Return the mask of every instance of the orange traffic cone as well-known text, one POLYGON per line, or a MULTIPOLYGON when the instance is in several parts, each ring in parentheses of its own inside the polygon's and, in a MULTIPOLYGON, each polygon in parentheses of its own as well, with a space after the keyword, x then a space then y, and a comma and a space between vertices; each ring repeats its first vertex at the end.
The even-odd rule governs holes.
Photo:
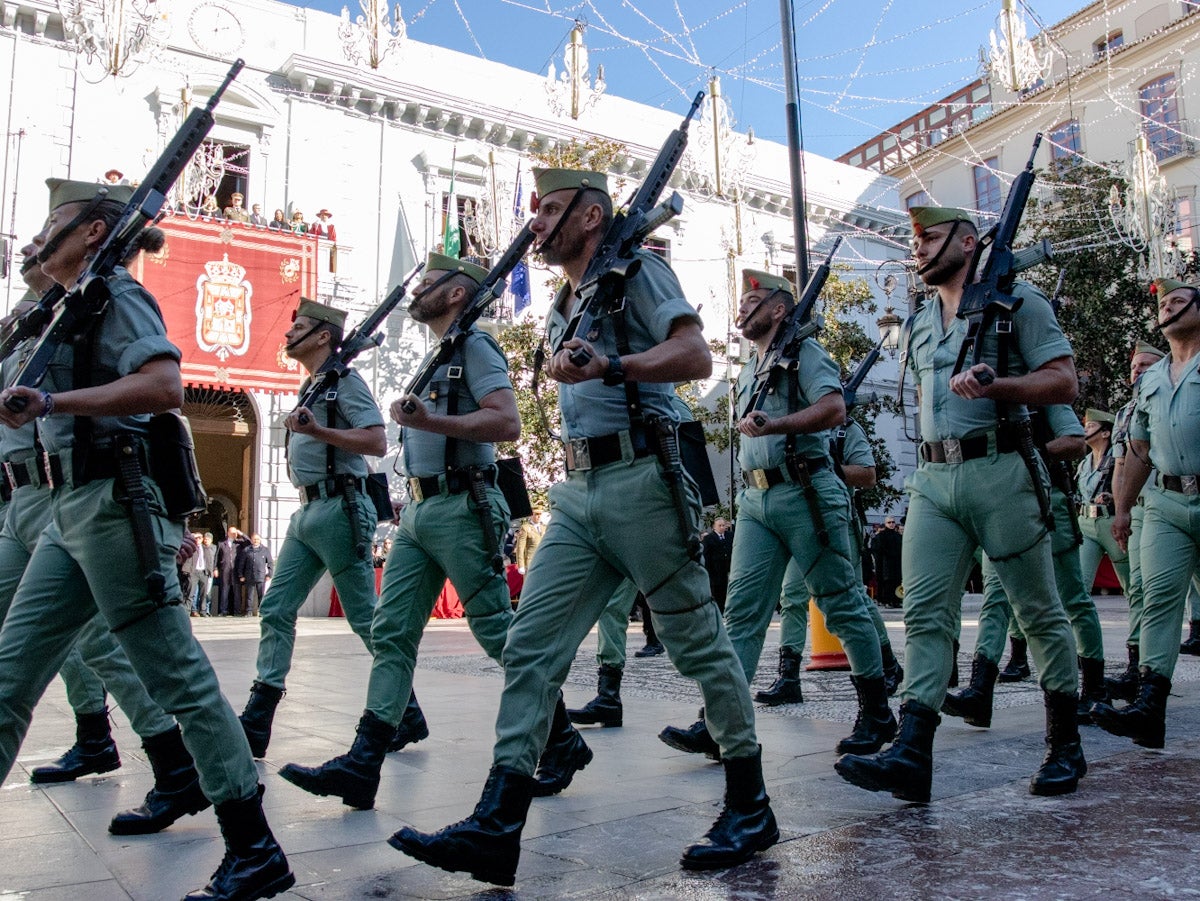
POLYGON ((810 613, 809 617, 811 641, 810 663, 805 669, 809 671, 822 670, 850 670, 850 665, 839 641, 827 628, 822 614, 815 603, 810 598, 810 613))

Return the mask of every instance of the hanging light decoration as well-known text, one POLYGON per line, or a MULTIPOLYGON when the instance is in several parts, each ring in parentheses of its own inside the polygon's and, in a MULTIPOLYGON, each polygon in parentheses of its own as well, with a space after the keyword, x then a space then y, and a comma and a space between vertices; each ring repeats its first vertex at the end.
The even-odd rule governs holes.
POLYGON ((688 147, 683 162, 684 169, 691 177, 696 192, 728 199, 740 198, 742 186, 754 160, 756 151, 752 130, 743 135, 734 130, 734 118, 727 102, 721 93, 719 76, 710 77, 708 95, 699 119, 692 128, 694 136, 688 147))
POLYGON ((338 32, 345 58, 356 65, 364 61, 373 69, 378 69, 390 52, 398 50, 406 39, 406 26, 398 3, 390 14, 386 0, 358 0, 362 15, 357 16, 352 24, 348 7, 343 7, 338 32))
POLYGON ((1040 60, 1032 43, 1028 40, 1024 18, 1015 8, 1015 0, 1002 0, 1002 8, 994 29, 989 33, 990 47, 986 60, 988 75, 993 82, 1001 84, 1013 93, 1019 93, 1035 86, 1049 72, 1051 57, 1049 52, 1040 60))
POLYGON ((603 65, 598 67, 595 82, 590 80, 588 52, 583 40, 584 21, 576 20, 564 55, 564 70, 556 76, 556 69, 552 61, 549 67, 545 86, 551 110, 557 115, 567 115, 576 120, 596 103, 606 88, 603 65))
POLYGON ((1127 189, 1123 199, 1116 185, 1110 189, 1109 208, 1111 219, 1120 240, 1140 255, 1139 277, 1147 281, 1162 277, 1173 277, 1181 271, 1182 260, 1178 248, 1169 238, 1175 230, 1175 199, 1158 167, 1157 160, 1144 133, 1138 133, 1130 166, 1127 189))
POLYGON ((58 8, 63 17, 64 34, 85 59, 80 71, 88 81, 96 83, 108 76, 129 76, 141 63, 154 59, 162 49, 169 34, 167 4, 161 0, 58 0, 58 8))

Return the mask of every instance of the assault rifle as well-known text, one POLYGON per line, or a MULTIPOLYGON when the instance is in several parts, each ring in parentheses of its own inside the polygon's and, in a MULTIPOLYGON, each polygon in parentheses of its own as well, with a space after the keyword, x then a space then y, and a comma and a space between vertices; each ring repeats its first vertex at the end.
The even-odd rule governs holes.
POLYGON ((778 367, 786 368, 796 361, 803 341, 818 331, 820 327, 819 319, 812 316, 812 311, 829 276, 833 260, 843 240, 842 236, 838 236, 825 261, 813 272, 802 294, 786 319, 782 321, 755 372, 754 388, 742 417, 760 409, 769 393, 771 371, 778 367))
POLYGON ((847 413, 857 404, 858 397, 857 393, 872 368, 878 361, 883 347, 884 339, 880 340, 860 363, 854 372, 843 386, 843 396, 847 413))
MULTIPOLYGON (((552 355, 562 349, 564 343, 576 337, 587 337, 595 320, 613 311, 623 299, 625 281, 636 275, 642 262, 633 256, 636 250, 652 230, 682 210, 682 200, 676 192, 662 207, 656 207, 660 195, 667 185, 687 145, 687 130, 703 99, 705 92, 699 92, 680 126, 669 135, 650 168, 645 179, 625 210, 617 212, 590 261, 576 292, 579 301, 567 327, 552 346, 552 355)), ((592 354, 580 347, 570 354, 571 362, 578 367, 586 365, 592 354)))
MULTIPOLYGON (((296 407, 311 409, 313 403, 337 384, 339 380, 347 375, 354 359, 366 349, 381 346, 385 336, 379 329, 387 318, 406 295, 408 285, 422 270, 425 264, 421 263, 396 287, 384 299, 342 342, 340 349, 328 356, 313 378, 312 382, 301 397, 296 407)), ((307 422, 307 416, 301 413, 300 420, 303 425, 307 422)))
MULTIPOLYGON (((214 125, 214 111, 222 96, 245 64, 239 58, 231 67, 224 80, 203 108, 193 109, 176 135, 136 190, 95 255, 72 287, 68 289, 55 309, 55 315, 13 382, 15 386, 36 387, 44 379, 48 366, 60 347, 77 336, 104 311, 110 298, 105 280, 127 257, 144 229, 154 221, 166 202, 166 196, 214 125)), ((4 404, 17 413, 26 407, 26 398, 13 395, 4 404)))
MULTIPOLYGON (((436 351, 427 358, 405 389, 404 393, 419 396, 432 379, 437 369, 450 361, 458 347, 463 343, 470 328, 505 289, 507 278, 525 255, 535 238, 527 222, 509 247, 485 277, 471 300, 464 307, 443 336, 436 351)), ((402 404, 403 411, 410 414, 416 410, 416 406, 409 400, 402 404)))
POLYGON ((26 340, 40 335, 52 317, 55 305, 66 295, 66 288, 55 283, 38 301, 38 303, 12 322, 0 338, 0 360, 6 359, 22 343, 26 340))

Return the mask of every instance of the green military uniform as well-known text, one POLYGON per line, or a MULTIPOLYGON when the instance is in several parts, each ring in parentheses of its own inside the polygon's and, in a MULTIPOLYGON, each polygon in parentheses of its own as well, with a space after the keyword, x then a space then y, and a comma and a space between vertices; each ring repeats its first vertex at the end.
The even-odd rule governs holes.
MULTIPOLYGON (((1141 568, 1140 541, 1144 516, 1144 489, 1131 511, 1130 535, 1127 542, 1125 594, 1129 604, 1129 643, 1135 645, 1139 644, 1141 620, 1144 604, 1141 568)), ((1128 437, 1133 415, 1136 408, 1138 385, 1134 385, 1134 397, 1116 414, 1112 438, 1112 453, 1115 460, 1120 460, 1126 455, 1128 447, 1128 437)))
MULTIPOLYGON (((188 611, 180 605, 175 559, 181 537, 180 525, 165 516, 158 487, 148 476, 142 479, 150 498, 158 570, 165 576, 167 607, 150 599, 137 557, 129 552, 135 543, 129 511, 115 499, 113 435, 121 431, 144 434, 149 416, 92 417, 86 449, 75 444, 76 417, 53 415, 39 425, 48 465, 61 476, 50 495, 51 521, 38 539, 0 635, 0 697, 5 698, 0 724, 0 774, 8 772, 38 696, 61 666, 81 629, 95 616, 97 606, 156 703, 179 719, 186 745, 196 761, 204 793, 215 803, 244 800, 256 794, 258 779, 244 736, 218 685, 215 673, 190 630, 188 611), (92 602, 77 588, 82 583, 92 588, 92 602)), ((111 300, 97 327, 90 380, 96 385, 125 376, 154 359, 179 359, 179 352, 168 340, 155 301, 121 268, 107 282, 111 300)), ((69 345, 60 349, 43 386, 51 393, 74 386, 73 351, 69 345)))
MULTIPOLYGON (((569 458, 567 480, 550 489, 551 520, 527 575, 504 655, 506 682, 497 722, 494 763, 531 774, 550 727, 549 714, 576 650, 624 578, 633 582, 646 596, 660 640, 678 671, 700 683, 712 734, 726 757, 751 757, 758 753, 747 681, 736 661, 709 591, 707 575, 699 561, 687 557, 677 512, 658 457, 634 446, 624 388, 594 380, 558 387, 569 458), (583 468, 583 453, 592 449, 592 466, 583 468)), ((640 272, 626 284, 624 319, 631 353, 639 353, 664 341, 676 319, 699 320, 669 267, 655 255, 639 250, 640 272)), ((646 416, 675 421, 671 384, 639 383, 638 388, 646 416)), ((610 316, 598 321, 596 334, 587 336, 600 355, 616 355, 619 349, 610 316)), ((564 288, 550 312, 549 330, 552 341, 566 328, 564 288)), ((685 478, 688 520, 696 531, 701 506, 694 484, 685 478)))
MULTIPOLYGON (((789 561, 799 569, 804 589, 791 588, 792 596, 812 597, 826 619, 827 628, 841 641, 854 675, 869 678, 883 676, 878 634, 872 623, 850 532, 853 519, 849 491, 835 473, 828 455, 829 431, 815 433, 742 438, 738 460, 744 472, 751 473, 739 499, 725 618, 730 637, 748 678, 752 680, 789 561), (818 526, 801 482, 794 481, 786 460, 789 436, 796 456, 806 461, 828 537, 827 545, 817 539, 818 526), (769 487, 755 485, 754 471, 775 471, 781 481, 769 487)), ((794 370, 775 369, 769 376, 772 383, 760 411, 775 419, 807 407, 842 388, 836 364, 816 341, 804 340, 794 370)), ((755 388, 756 353, 738 374, 737 409, 745 412, 755 388)))
MULTIPOLYGON (((397 725, 408 701, 419 642, 446 578, 455 586, 473 635, 490 658, 500 661, 512 612, 506 579, 493 569, 478 510, 469 493, 468 467, 482 467, 494 483, 485 489, 491 509, 489 526, 501 546, 509 525, 509 508, 500 490, 494 486, 495 456, 493 444, 458 440, 405 427, 401 434, 404 468, 415 491, 401 518, 385 568, 371 631, 374 658, 368 687, 366 708, 386 722, 397 725)), ((464 415, 480 409, 479 403, 492 392, 512 389, 507 362, 499 346, 487 334, 471 330, 459 353, 436 371, 422 398, 431 411, 444 415, 464 415)), ((434 254, 426 267, 431 271, 450 271, 454 263, 478 284, 488 271, 434 254)))
MULTIPOLYGON (((1127 591, 1129 575, 1128 555, 1117 543, 1111 532, 1112 516, 1116 507, 1111 499, 1114 458, 1113 447, 1110 438, 1110 444, 1097 463, 1090 451, 1080 463, 1076 474, 1077 490, 1080 501, 1079 527, 1084 539, 1080 551, 1082 578, 1090 593, 1102 556, 1107 555, 1112 563, 1123 592, 1127 591), (1100 499, 1104 494, 1111 498, 1106 501, 1100 499)), ((1115 417, 1103 411, 1088 410, 1084 420, 1113 424, 1115 417)))
MULTIPOLYGON (((1073 628, 1078 655, 1089 660, 1103 660, 1104 655, 1101 628, 1095 604, 1081 577, 1077 538, 1073 525, 1073 503, 1057 480, 1052 480, 1051 499, 1055 525, 1052 541, 1053 563, 1056 589, 1073 628)), ((976 652, 999 665, 1008 632, 1019 638, 1025 638, 1019 624, 1011 617, 1011 606, 993 563, 985 554, 982 560, 984 599, 980 613, 976 652)), ((1043 415, 1051 437, 1083 437, 1083 428, 1073 410, 1068 405, 1052 405, 1033 415, 1043 415)))
MULTIPOLYGON (((806 641, 808 626, 809 595, 802 567, 793 559, 788 563, 783 580, 780 606, 781 646, 802 653, 806 641)), ((831 440, 831 453, 835 451, 834 444, 839 445, 840 460, 835 461, 840 465, 875 467, 875 458, 865 431, 854 419, 848 419, 846 425, 833 433, 831 440)), ((849 546, 851 568, 857 573, 862 573, 862 535, 852 503, 848 515, 850 538, 849 546)), ((876 605, 864 596, 864 602, 881 645, 890 645, 885 623, 876 605)), ((857 582, 861 588, 861 576, 857 582)))
MULTIPOLYGON (((276 562, 271 583, 261 602, 261 633, 257 661, 257 682, 282 690, 291 665, 299 610, 323 572, 329 571, 350 628, 370 647, 371 622, 376 603, 374 571, 369 551, 370 540, 377 525, 376 511, 364 488, 369 469, 362 455, 333 447, 332 472, 327 470, 329 445, 303 433, 293 432, 287 437, 288 476, 301 495, 301 509, 292 515, 276 562), (347 482, 353 486, 349 502, 342 487, 347 482)), ((338 381, 332 421, 328 396, 322 395, 310 407, 315 423, 339 429, 357 429, 383 426, 383 419, 368 386, 354 370, 338 381)), ((297 314, 343 326, 345 314, 311 301, 303 301, 297 314)))
POLYGON ((1200 497, 1195 486, 1200 469, 1200 356, 1189 361, 1177 384, 1172 384, 1170 370, 1172 359, 1169 355, 1149 369, 1141 378, 1130 433, 1131 438, 1150 442, 1150 462, 1156 472, 1144 490, 1145 510, 1140 547, 1144 602, 1140 641, 1141 665, 1157 675, 1170 679, 1178 657, 1180 628, 1190 580, 1200 560, 1200 497))

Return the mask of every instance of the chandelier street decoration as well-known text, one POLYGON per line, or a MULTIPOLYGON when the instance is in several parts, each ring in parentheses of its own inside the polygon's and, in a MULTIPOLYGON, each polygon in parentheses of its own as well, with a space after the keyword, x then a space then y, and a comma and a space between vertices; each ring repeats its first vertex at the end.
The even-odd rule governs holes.
POLYGON ((352 24, 348 7, 343 7, 338 32, 345 58, 355 65, 365 61, 372 69, 378 69, 390 52, 400 49, 406 37, 406 26, 398 3, 390 14, 386 0, 358 0, 362 15, 357 16, 352 24))
POLYGON ((742 184, 752 165, 755 155, 753 131, 741 135, 734 130, 734 120, 730 107, 721 93, 719 77, 714 75, 709 81, 709 93, 698 120, 693 127, 693 136, 683 161, 684 168, 691 177, 694 188, 699 193, 735 200, 740 196, 742 184))
POLYGON ((596 104, 606 87, 603 66, 598 66, 595 81, 590 80, 588 52, 583 42, 584 22, 577 20, 570 34, 569 42, 564 53, 564 70, 556 76, 555 63, 550 63, 545 86, 551 110, 557 115, 568 115, 574 120, 578 120, 582 114, 596 104))
POLYGON ((129 76, 140 64, 155 58, 162 49, 169 34, 167 3, 162 0, 58 0, 59 11, 62 15, 65 36, 85 59, 80 73, 90 82, 96 83, 108 76, 129 76))
POLYGON ((994 29, 989 33, 990 47, 985 60, 988 75, 993 82, 1001 84, 1011 92, 1018 93, 1035 87, 1050 70, 1050 53, 1040 60, 1035 48, 1028 38, 1024 18, 1015 8, 1016 0, 1002 0, 1002 8, 994 29))
POLYGON ((1147 281, 1162 277, 1174 277, 1180 270, 1182 260, 1178 249, 1169 238, 1175 231, 1175 199, 1159 169, 1155 155, 1144 133, 1140 133, 1134 144, 1127 188, 1123 199, 1116 185, 1111 188, 1109 200, 1109 213, 1119 239, 1140 255, 1139 277, 1147 281))

